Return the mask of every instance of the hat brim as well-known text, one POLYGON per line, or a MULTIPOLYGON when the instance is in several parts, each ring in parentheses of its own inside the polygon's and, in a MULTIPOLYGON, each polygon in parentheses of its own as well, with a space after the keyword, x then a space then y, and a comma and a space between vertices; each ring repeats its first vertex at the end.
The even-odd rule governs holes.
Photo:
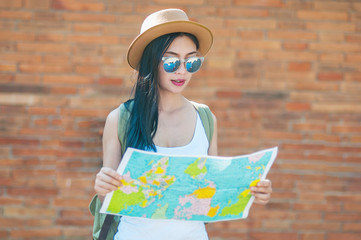
POLYGON ((198 50, 204 57, 211 47, 213 43, 213 37, 212 33, 208 28, 201 24, 195 22, 189 21, 173 21, 161 24, 160 24, 149 29, 140 34, 135 38, 131 44, 128 49, 127 55, 127 59, 130 66, 134 69, 136 69, 138 65, 142 55, 145 48, 150 42, 159 37, 166 34, 178 32, 183 32, 193 34, 197 39, 199 43, 199 48, 198 50))

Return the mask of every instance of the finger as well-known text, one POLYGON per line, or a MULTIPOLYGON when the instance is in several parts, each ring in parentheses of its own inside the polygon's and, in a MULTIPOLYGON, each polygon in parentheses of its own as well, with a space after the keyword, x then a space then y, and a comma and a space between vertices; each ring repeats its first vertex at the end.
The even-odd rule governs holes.
POLYGON ((99 173, 96 178, 96 181, 98 181, 98 183, 105 183, 111 185, 115 187, 117 187, 121 185, 121 182, 117 179, 116 179, 111 176, 107 175, 103 173, 99 173))
POLYGON ((98 194, 105 195, 110 192, 113 191, 117 190, 119 188, 116 185, 110 184, 106 182, 100 181, 96 181, 95 186, 94 188, 97 193, 98 194))
POLYGON ((260 204, 267 204, 269 202, 270 198, 271 197, 267 194, 254 194, 255 199, 254 202, 260 204))
POLYGON ((255 198, 254 203, 264 205, 266 205, 269 201, 262 200, 256 199, 255 198))
POLYGON ((257 193, 262 193, 266 194, 270 193, 268 194, 272 193, 272 188, 270 187, 251 187, 251 191, 257 193))
POLYGON ((110 168, 106 167, 103 167, 100 172, 102 172, 107 175, 115 179, 121 180, 121 176, 114 170, 110 168))
POLYGON ((271 181, 268 179, 264 179, 266 180, 262 180, 257 183, 257 187, 264 187, 268 188, 266 187, 271 187, 272 185, 271 181))
POLYGON ((252 194, 256 199, 261 200, 269 200, 270 198, 270 194, 255 193, 252 194))

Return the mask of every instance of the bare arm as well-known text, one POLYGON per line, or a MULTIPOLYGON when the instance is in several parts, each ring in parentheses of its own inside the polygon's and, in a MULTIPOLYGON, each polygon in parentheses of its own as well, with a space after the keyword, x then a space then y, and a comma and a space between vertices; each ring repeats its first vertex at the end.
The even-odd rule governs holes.
POLYGON ((217 134, 217 120, 214 114, 212 114, 213 119, 214 123, 214 130, 211 142, 210 141, 210 145, 208 151, 208 155, 216 156, 218 155, 217 142, 218 135, 217 134))
POLYGON ((94 189, 102 202, 106 194, 117 189, 117 187, 121 184, 120 181, 121 177, 116 171, 117 168, 121 160, 121 145, 118 139, 118 125, 119 107, 110 113, 107 117, 103 133, 103 166, 98 173, 96 177, 94 189))

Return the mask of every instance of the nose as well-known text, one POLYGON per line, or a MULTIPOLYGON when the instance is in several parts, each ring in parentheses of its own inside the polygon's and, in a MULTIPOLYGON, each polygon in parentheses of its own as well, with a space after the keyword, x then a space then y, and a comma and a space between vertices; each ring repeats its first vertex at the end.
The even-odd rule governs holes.
POLYGON ((175 73, 178 74, 185 74, 187 71, 185 66, 185 62, 184 61, 182 62, 181 63, 179 67, 176 71, 175 73))

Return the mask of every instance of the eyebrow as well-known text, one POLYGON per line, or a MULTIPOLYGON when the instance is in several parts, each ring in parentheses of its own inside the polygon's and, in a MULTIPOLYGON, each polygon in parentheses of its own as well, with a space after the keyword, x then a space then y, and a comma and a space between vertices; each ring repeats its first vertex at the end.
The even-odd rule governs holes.
MULTIPOLYGON (((175 52, 170 51, 166 51, 165 54, 169 54, 179 56, 179 54, 175 52)), ((187 53, 186 56, 190 55, 195 54, 198 52, 196 51, 192 51, 194 52, 187 53)))

